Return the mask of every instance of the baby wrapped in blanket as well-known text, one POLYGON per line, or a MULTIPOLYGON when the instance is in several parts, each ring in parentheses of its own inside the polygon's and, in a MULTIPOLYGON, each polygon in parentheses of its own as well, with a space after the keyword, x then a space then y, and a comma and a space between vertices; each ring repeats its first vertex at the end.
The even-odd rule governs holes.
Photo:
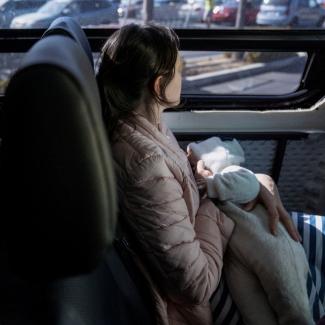
POLYGON ((224 272, 230 292, 242 316, 244 323, 248 325, 302 324, 314 324, 310 309, 306 283, 309 268, 305 253, 301 244, 293 240, 280 222, 278 226, 277 236, 271 235, 268 224, 268 213, 263 205, 257 204, 252 211, 245 211, 241 207, 256 199, 259 192, 260 185, 254 173, 247 169, 239 166, 245 160, 243 150, 237 141, 223 141, 219 138, 213 137, 202 142, 189 144, 188 149, 190 161, 195 162, 202 159, 206 168, 212 172, 212 176, 206 178, 208 196, 217 200, 218 207, 234 221, 236 226, 228 245, 228 249, 225 257, 224 272))

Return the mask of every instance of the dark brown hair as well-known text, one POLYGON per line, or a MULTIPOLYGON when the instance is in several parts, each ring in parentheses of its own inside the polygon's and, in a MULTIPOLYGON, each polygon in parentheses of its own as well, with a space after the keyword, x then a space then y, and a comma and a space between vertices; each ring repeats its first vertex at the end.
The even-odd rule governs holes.
POLYGON ((134 110, 139 104, 143 102, 149 111, 153 101, 167 105, 171 105, 166 98, 165 91, 167 86, 174 76, 179 44, 178 38, 174 31, 166 27, 152 24, 148 25, 142 25, 130 24, 124 26, 109 37, 102 50, 98 68, 97 79, 101 97, 104 120, 110 136, 115 129, 119 120, 126 120, 133 116, 134 110), (161 93, 159 96, 154 89, 154 82, 158 76, 162 76, 160 87, 161 87, 161 93))

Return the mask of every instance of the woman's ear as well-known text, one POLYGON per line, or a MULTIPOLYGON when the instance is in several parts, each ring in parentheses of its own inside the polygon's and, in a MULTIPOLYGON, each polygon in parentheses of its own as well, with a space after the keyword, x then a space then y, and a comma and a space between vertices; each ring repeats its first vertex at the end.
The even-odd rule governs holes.
POLYGON ((157 97, 161 97, 161 84, 162 76, 159 76, 155 79, 154 83, 154 87, 155 93, 159 96, 157 97))

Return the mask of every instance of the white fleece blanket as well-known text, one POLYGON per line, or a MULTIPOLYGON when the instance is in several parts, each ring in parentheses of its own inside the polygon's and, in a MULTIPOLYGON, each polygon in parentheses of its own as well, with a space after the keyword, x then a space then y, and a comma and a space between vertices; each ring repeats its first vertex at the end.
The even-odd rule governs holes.
POLYGON ((257 205, 253 211, 247 212, 230 202, 218 205, 225 213, 235 221, 235 229, 228 245, 225 261, 224 271, 229 289, 246 325, 285 325, 309 325, 314 324, 309 304, 309 299, 307 293, 307 279, 309 267, 305 252, 301 244, 293 240, 283 226, 279 223, 277 237, 273 236, 270 232, 268 222, 268 214, 263 206, 257 205))

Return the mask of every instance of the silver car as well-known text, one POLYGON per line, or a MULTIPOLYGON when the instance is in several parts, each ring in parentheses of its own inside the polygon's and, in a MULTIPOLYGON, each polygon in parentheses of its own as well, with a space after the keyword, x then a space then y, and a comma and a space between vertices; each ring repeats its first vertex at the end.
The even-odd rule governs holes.
POLYGON ((195 22, 202 22, 204 11, 204 0, 187 0, 187 2, 182 5, 179 10, 178 13, 179 18, 183 20, 186 23, 190 22, 188 21, 195 22))
POLYGON ((55 18, 62 16, 69 16, 74 18, 83 26, 104 24, 107 23, 118 23, 118 16, 117 14, 118 2, 114 0, 51 0, 34 12, 18 16, 12 20, 10 27, 13 28, 47 28, 55 18))
POLYGON ((298 26, 305 27, 322 27, 324 22, 325 12, 323 8, 314 0, 264 0, 261 6, 257 16, 256 23, 259 25, 286 26, 290 26, 294 27, 298 26))
POLYGON ((35 11, 47 2, 47 0, 0 0, 0 28, 9 28, 11 21, 17 16, 35 11))

